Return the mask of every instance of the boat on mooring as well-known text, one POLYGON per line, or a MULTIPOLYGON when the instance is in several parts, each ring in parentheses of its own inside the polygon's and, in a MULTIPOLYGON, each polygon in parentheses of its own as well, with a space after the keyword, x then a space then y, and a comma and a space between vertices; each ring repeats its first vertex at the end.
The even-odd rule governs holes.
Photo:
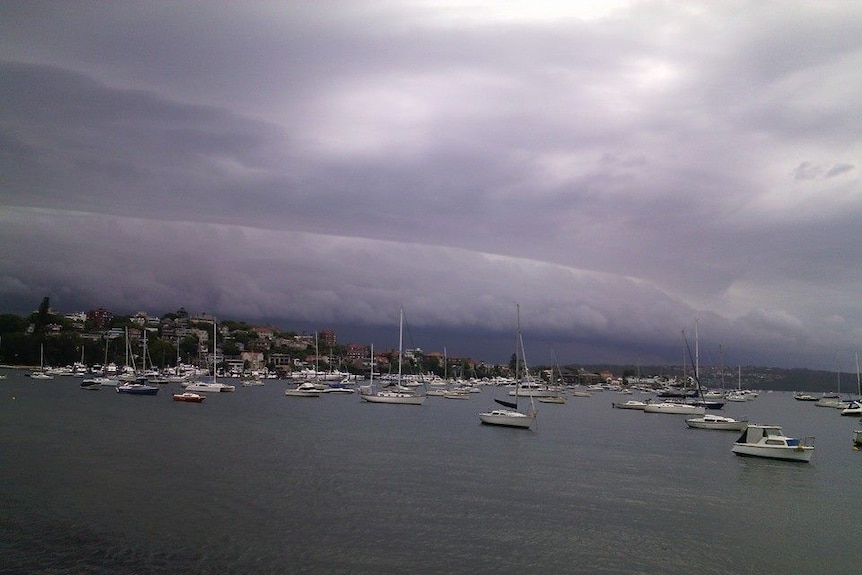
POLYGON ((150 384, 146 378, 138 378, 136 381, 123 383, 116 386, 117 393, 122 393, 134 395, 155 395, 159 392, 159 387, 150 384))
POLYGON ((686 425, 691 428, 719 430, 742 431, 746 429, 748 425, 748 420, 739 420, 729 417, 720 416, 712 414, 704 414, 702 417, 686 418, 686 425))
MULTIPOLYGON (((404 313, 403 306, 399 310, 399 338, 398 369, 397 378, 394 384, 390 384, 387 388, 375 390, 372 379, 367 386, 360 386, 359 393, 361 399, 369 403, 415 405, 422 405, 426 398, 426 393, 420 394, 403 385, 403 333, 404 313)), ((372 356, 372 378, 373 376, 374 363, 372 356)))
POLYGON ((213 392, 218 393, 231 392, 235 392, 235 386, 214 381, 210 382, 204 381, 192 381, 184 388, 188 391, 193 392, 203 392, 208 393, 213 392))
POLYGON ((705 407, 687 403, 666 401, 664 402, 651 402, 645 405, 643 409, 644 413, 686 414, 693 415, 703 415, 705 412, 705 407))
POLYGON ((611 407, 618 409, 643 410, 647 406, 647 402, 636 400, 629 400, 625 402, 613 402, 611 407))
POLYGON ((286 389, 284 393, 285 396, 298 397, 311 397, 313 398, 320 397, 322 390, 317 387, 313 382, 306 381, 293 388, 286 389))
POLYGON ((524 356, 523 341, 520 328, 520 308, 516 305, 517 315, 516 349, 515 356, 515 375, 516 381, 514 401, 510 401, 496 398, 493 400, 503 407, 479 413, 479 418, 482 424, 525 429, 529 429, 535 421, 537 413, 534 401, 535 395, 529 395, 530 403, 530 409, 525 413, 518 410, 519 389, 521 389, 522 377, 529 373, 524 356))
POLYGON ((190 392, 185 392, 172 395, 173 401, 183 402, 202 403, 206 397, 202 395, 196 393, 190 392))
POLYGON ((808 462, 813 454, 814 449, 812 436, 803 439, 785 436, 780 426, 774 425, 749 424, 742 434, 733 445, 732 450, 736 455, 804 462, 808 462))

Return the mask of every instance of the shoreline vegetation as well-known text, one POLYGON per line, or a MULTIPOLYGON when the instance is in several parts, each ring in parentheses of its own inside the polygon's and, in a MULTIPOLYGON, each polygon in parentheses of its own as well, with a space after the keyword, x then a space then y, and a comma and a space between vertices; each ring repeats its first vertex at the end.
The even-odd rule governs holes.
MULTIPOLYGON (((240 321, 215 318, 218 326, 217 347, 213 347, 211 336, 214 318, 209 314, 193 315, 182 309, 156 317, 140 312, 134 315, 116 315, 102 308, 63 315, 52 310, 46 296, 37 310, 28 316, 0 312, 0 369, 35 370, 41 367, 80 364, 90 367, 110 362, 126 366, 130 359, 162 369, 182 363, 211 367, 215 355, 220 370, 229 367, 242 370, 265 369, 283 376, 319 363, 321 370, 341 370, 360 376, 369 372, 369 346, 357 343, 338 344, 334 331, 322 331, 315 334, 298 333, 240 321)), ((741 366, 742 388, 757 390, 858 393, 858 375, 854 373, 794 368, 741 366)), ((691 366, 672 365, 584 364, 536 365, 531 368, 532 375, 549 379, 552 372, 562 373, 565 383, 599 383, 611 378, 627 383, 644 383, 637 377, 681 378, 685 372, 691 374, 691 366)), ((465 379, 477 379, 509 375, 513 365, 490 364, 470 358, 447 357, 445 353, 423 351, 417 348, 407 353, 413 372, 465 379)), ((734 389, 738 386, 737 366, 700 366, 700 384, 711 389, 734 389)), ((384 373, 397 359, 397 349, 374 353, 375 371, 384 373)))

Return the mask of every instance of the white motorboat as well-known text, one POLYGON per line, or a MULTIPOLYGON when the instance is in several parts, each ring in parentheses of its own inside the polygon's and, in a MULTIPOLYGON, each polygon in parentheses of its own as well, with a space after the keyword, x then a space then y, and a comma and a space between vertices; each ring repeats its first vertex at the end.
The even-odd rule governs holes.
POLYGON ((704 414, 703 416, 694 418, 686 418, 686 426, 693 428, 718 430, 741 431, 745 430, 748 425, 748 420, 737 420, 733 418, 709 414, 704 414))
POLYGON ((327 385, 320 391, 323 393, 342 393, 351 394, 355 392, 355 391, 352 387, 348 387, 340 384, 333 384, 331 385, 327 385))
POLYGON ((559 395, 560 391, 558 388, 554 388, 550 386, 539 384, 532 381, 526 380, 517 384, 515 389, 509 392, 509 396, 532 397, 551 397, 559 395))
POLYGON ((815 406, 820 407, 838 408, 845 409, 841 405, 841 400, 838 398, 824 398, 822 397, 814 403, 815 406))
POLYGON ((322 391, 313 382, 307 381, 302 383, 295 388, 285 390, 285 396, 300 397, 320 397, 322 391))
POLYGON ((643 409, 645 413, 685 414, 694 415, 703 415, 706 407, 684 403, 670 402, 652 402, 645 405, 643 409))
POLYGON ((84 390, 101 390, 101 383, 94 378, 86 378, 81 381, 79 387, 84 390))
POLYGON ((146 379, 140 379, 135 382, 125 382, 116 386, 117 393, 122 393, 136 395, 156 395, 160 387, 149 384, 146 379))
POLYGON ((102 386, 108 386, 115 387, 119 385, 120 381, 116 379, 102 376, 96 376, 98 377, 89 378, 94 382, 98 382, 102 386))
POLYGON ((805 462, 809 462, 814 450, 813 437, 802 439, 785 436, 780 426, 770 425, 750 424, 732 446, 732 451, 736 455, 805 462))
POLYGON ((643 410, 647 405, 647 403, 642 401, 636 400, 629 400, 625 402, 613 402, 611 407, 618 409, 643 410))
POLYGON ((539 402, 545 403, 566 404, 566 398, 561 395, 556 395, 552 396, 539 397, 537 398, 539 402))
POLYGON ((858 401, 850 401, 848 407, 844 408, 841 412, 841 416, 858 416, 862 415, 862 402, 858 401))
POLYGON ((231 392, 235 391, 235 386, 216 382, 192 381, 185 388, 186 391, 193 392, 231 392))
POLYGON ((857 446, 862 446, 862 430, 854 430, 853 435, 854 440, 854 444, 857 446))

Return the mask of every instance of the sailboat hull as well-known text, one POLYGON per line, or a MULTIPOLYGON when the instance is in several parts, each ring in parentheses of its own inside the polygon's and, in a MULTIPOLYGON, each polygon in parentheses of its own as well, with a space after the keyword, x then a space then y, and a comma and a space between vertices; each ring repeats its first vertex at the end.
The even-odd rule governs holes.
POLYGON ((364 400, 371 403, 400 404, 409 405, 421 405, 425 399, 425 395, 415 395, 403 393, 398 393, 376 392, 378 393, 366 394, 361 394, 360 397, 364 400))
POLYGON ((159 388, 145 384, 132 384, 119 385, 116 389, 117 393, 123 393, 133 395, 157 395, 159 388))
POLYGON ((536 417, 511 410, 492 410, 494 411, 480 413, 479 417, 482 423, 489 425, 493 425, 520 428, 527 428, 531 427, 536 417))
POLYGON ((755 457, 792 461, 809 462, 812 456, 814 448, 809 446, 797 446, 793 447, 785 446, 765 446, 739 443, 735 443, 731 451, 735 454, 740 456, 755 457))
POLYGON ((300 397, 308 397, 313 398, 320 397, 322 392, 320 390, 298 389, 289 389, 284 391, 285 396, 300 397))
POLYGON ((659 402, 661 403, 649 403, 644 408, 644 412, 649 413, 685 414, 699 415, 703 415, 705 411, 705 407, 681 403, 659 402))
POLYGON ((686 419, 686 425, 691 428, 719 430, 736 431, 742 431, 746 429, 748 425, 748 420, 737 420, 725 417, 708 415, 696 418, 690 418, 686 419))

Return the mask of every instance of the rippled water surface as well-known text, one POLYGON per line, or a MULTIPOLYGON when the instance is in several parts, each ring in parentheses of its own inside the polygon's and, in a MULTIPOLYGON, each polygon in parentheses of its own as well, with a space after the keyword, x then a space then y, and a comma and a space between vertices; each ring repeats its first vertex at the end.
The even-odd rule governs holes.
POLYGON ((355 395, 327 395, 317 399, 284 397, 287 382, 269 381, 265 386, 212 395, 201 405, 170 401, 179 386, 164 386, 156 397, 120 395, 109 388, 96 392, 79 390, 73 377, 38 382, 11 371, 0 387, 0 573, 112 574, 323 573, 632 573, 669 574, 858 573, 862 453, 852 449, 852 432, 860 423, 831 409, 793 400, 790 393, 765 393, 753 402, 728 404, 724 414, 783 425, 789 435, 816 436, 813 462, 800 464, 736 457, 729 451, 737 433, 687 429, 682 416, 610 409, 619 396, 608 391, 589 398, 570 397, 565 405, 539 404, 537 429, 529 431, 481 426, 476 415, 507 390, 488 388, 466 401, 429 397, 421 407, 366 404, 355 395))

